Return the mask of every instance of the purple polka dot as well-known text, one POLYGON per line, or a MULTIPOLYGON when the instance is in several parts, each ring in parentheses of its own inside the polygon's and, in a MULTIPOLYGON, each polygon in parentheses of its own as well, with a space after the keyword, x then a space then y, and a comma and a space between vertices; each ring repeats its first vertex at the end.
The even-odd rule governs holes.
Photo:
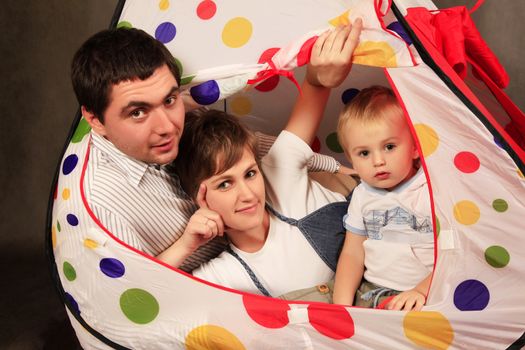
POLYGON ((354 88, 349 88, 351 89, 348 89, 343 92, 341 98, 344 105, 345 103, 345 105, 351 101, 359 92, 359 90, 354 88))
POLYGON ((400 23, 396 21, 391 23, 386 27, 389 29, 395 32, 400 35, 403 40, 409 45, 413 44, 412 43, 412 41, 410 37, 406 32, 401 23, 400 23))
POLYGON ((462 311, 479 311, 484 309, 488 304, 490 298, 490 294, 488 288, 481 282, 477 280, 465 280, 457 286, 454 293, 454 303, 457 308, 462 311))
POLYGON ((66 217, 67 222, 72 226, 77 226, 79 223, 79 221, 77 217, 73 214, 68 214, 66 217))
POLYGON ((220 93, 219 87, 216 81, 211 80, 190 88, 190 93, 194 100, 198 103, 202 105, 207 105, 211 104, 215 102, 219 99, 220 93))
POLYGON ((65 292, 65 295, 66 303, 67 301, 72 309, 73 313, 75 313, 79 316, 80 312, 78 304, 76 301, 69 293, 65 292))
POLYGON ((72 154, 68 156, 67 156, 64 161, 63 164, 62 171, 64 175, 67 175, 71 173, 75 168, 78 162, 78 158, 77 155, 73 154, 72 154))
POLYGON ((116 259, 112 258, 105 258, 101 260, 99 265, 100 269, 103 273, 109 277, 114 278, 118 278, 123 276, 125 272, 125 268, 122 262, 116 259))
POLYGON ((159 25, 155 31, 155 38, 159 41, 165 44, 171 41, 172 41, 176 34, 176 28, 174 24, 170 22, 164 22, 159 25))

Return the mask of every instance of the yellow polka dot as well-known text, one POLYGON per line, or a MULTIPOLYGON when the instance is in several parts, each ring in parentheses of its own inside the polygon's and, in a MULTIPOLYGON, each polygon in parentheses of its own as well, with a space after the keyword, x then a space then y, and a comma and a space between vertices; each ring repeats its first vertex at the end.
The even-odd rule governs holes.
POLYGON ((464 200, 456 203, 453 209, 454 215, 458 222, 464 225, 470 225, 475 224, 479 220, 480 216, 480 210, 477 205, 473 202, 468 200, 464 200))
POLYGON ((454 337, 454 332, 448 320, 439 312, 417 312, 413 311, 407 313, 404 319, 403 324, 405 336, 419 346, 429 349, 446 349, 452 344, 454 337))
POLYGON ((224 328, 212 325, 205 325, 194 328, 188 335, 185 340, 186 349, 189 350, 211 349, 220 350, 244 350, 245 348, 243 344, 238 340, 236 336, 224 328))
POLYGON ((169 8, 170 4, 169 5, 169 0, 161 0, 159 3, 159 9, 162 10, 167 10, 169 8))
POLYGON ((249 114, 252 110, 252 105, 251 101, 248 97, 244 96, 237 96, 230 102, 230 106, 232 110, 232 111, 235 115, 242 116, 249 114))
POLYGON ((70 189, 66 188, 62 191, 62 197, 64 200, 68 200, 70 197, 70 189))
POLYGON ((347 25, 350 23, 349 18, 349 11, 345 11, 344 13, 333 19, 329 21, 330 24, 336 27, 340 25, 342 26, 347 25))
POLYGON ((236 17, 227 22, 223 30, 222 35, 222 39, 225 45, 232 48, 237 48, 242 46, 246 44, 250 39, 253 31, 251 22, 245 18, 241 17, 236 17))
POLYGON ((397 61, 394 49, 386 42, 381 42, 365 41, 360 43, 354 51, 353 62, 359 64, 371 66, 382 67, 397 67, 397 61))
POLYGON ((429 126, 424 124, 414 124, 414 127, 422 149, 424 158, 430 155, 435 152, 440 142, 439 137, 435 130, 429 126))
POLYGON ((56 246, 56 230, 55 226, 52 226, 52 230, 51 234, 52 244, 53 250, 56 246))
POLYGON ((525 179, 525 177, 523 173, 522 173, 520 169, 517 169, 518 176, 523 179, 525 179))
POLYGON ((96 241, 89 239, 85 239, 84 242, 84 246, 91 249, 94 249, 98 247, 98 243, 96 241))

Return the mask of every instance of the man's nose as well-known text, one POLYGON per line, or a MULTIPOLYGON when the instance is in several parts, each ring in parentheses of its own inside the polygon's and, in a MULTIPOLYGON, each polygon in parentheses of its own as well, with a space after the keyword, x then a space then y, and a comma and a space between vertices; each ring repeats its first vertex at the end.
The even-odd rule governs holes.
POLYGON ((160 108, 155 111, 154 120, 154 124, 153 128, 156 133, 162 135, 162 134, 166 134, 172 132, 174 128, 174 125, 172 121, 168 112, 162 108, 160 108))

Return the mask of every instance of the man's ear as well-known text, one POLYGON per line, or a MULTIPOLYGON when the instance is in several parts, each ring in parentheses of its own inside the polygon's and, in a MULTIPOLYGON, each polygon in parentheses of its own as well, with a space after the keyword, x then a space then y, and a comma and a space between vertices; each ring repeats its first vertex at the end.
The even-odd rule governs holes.
POLYGON ((96 115, 86 109, 85 106, 81 106, 81 111, 82 115, 94 131, 98 134, 102 136, 105 136, 106 131, 104 125, 96 115))

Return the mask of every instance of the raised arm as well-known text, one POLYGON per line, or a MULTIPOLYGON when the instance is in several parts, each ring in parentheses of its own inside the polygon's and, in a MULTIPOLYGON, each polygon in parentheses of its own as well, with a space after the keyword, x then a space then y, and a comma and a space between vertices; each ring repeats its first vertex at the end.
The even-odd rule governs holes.
POLYGON ((358 41, 362 26, 362 19, 357 19, 353 25, 338 27, 332 31, 323 33, 317 40, 313 47, 310 62, 307 67, 307 74, 301 88, 302 92, 295 104, 285 130, 295 134, 308 144, 312 142, 322 117, 329 96, 330 88, 336 87, 342 83, 350 71, 352 65, 351 58, 358 41))

